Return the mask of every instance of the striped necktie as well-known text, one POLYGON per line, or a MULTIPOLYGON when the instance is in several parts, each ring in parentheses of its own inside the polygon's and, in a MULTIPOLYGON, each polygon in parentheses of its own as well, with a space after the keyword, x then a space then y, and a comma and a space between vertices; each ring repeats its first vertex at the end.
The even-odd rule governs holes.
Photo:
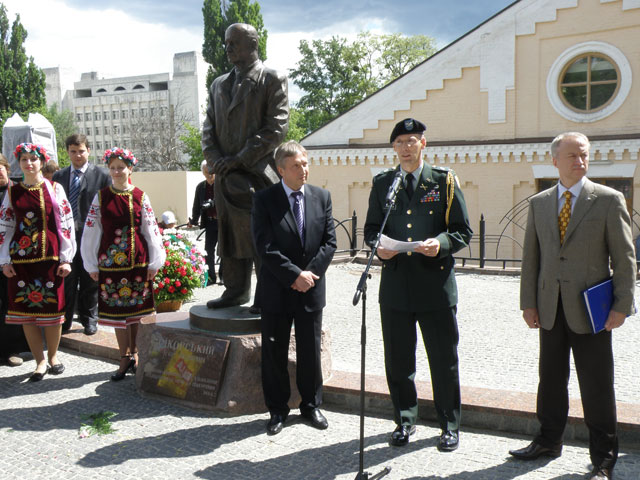
POLYGON ((305 240, 304 233, 304 223, 301 200, 302 202, 302 192, 298 191, 290 194, 294 199, 293 210, 295 218, 298 231, 303 245, 305 240))
POLYGON ((80 191, 80 178, 81 170, 73 170, 74 175, 69 191, 69 201, 71 205, 75 222, 79 222, 80 218, 78 204, 78 199, 80 191))
POLYGON ((558 223, 560 236, 560 240, 561 244, 563 244, 566 232, 571 215, 571 199, 572 195, 570 191, 566 190, 563 194, 565 201, 558 217, 558 223))

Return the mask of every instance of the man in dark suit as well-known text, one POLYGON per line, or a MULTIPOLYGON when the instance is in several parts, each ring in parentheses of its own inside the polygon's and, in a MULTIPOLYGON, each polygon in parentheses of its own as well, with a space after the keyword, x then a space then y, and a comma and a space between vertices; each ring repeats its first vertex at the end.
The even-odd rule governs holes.
POLYGON ((402 175, 402 183, 383 234, 395 240, 420 243, 413 250, 403 253, 386 244, 378 248, 377 254, 383 262, 379 296, 387 381, 394 408, 394 419, 397 426, 390 438, 390 443, 395 446, 406 445, 414 432, 417 419, 418 407, 415 383, 416 323, 420 326, 429 361, 436 412, 442 430, 438 445, 439 451, 452 451, 458 447, 461 402, 458 369, 457 290, 454 271, 454 253, 467 246, 472 235, 464 198, 453 171, 430 166, 422 161, 422 150, 427 145, 423 133, 427 128, 422 122, 409 118, 398 123, 391 132, 390 141, 401 163, 396 169, 384 171, 374 178, 364 230, 365 238, 370 245, 374 245, 384 217, 387 194, 397 175, 402 175))
POLYGON ((223 278, 225 289, 221 297, 206 302, 208 308, 221 308, 240 305, 250 300, 252 264, 256 262, 256 273, 259 269, 259 259, 256 255, 251 238, 251 210, 254 193, 279 181, 274 164, 274 151, 287 134, 289 113, 286 76, 266 67, 258 58, 258 35, 255 28, 246 24, 233 24, 225 31, 225 48, 229 61, 235 65, 233 70, 216 78, 211 85, 207 110, 202 135, 203 154, 210 171, 215 174, 215 200, 217 209, 219 250, 224 270, 223 278))
POLYGON ((308 419, 315 428, 326 429, 329 424, 318 408, 322 400, 321 342, 322 310, 325 305, 325 273, 337 248, 330 193, 324 189, 306 184, 308 175, 307 152, 299 143, 290 141, 280 146, 276 155, 276 165, 282 181, 256 194, 252 214, 252 231, 256 249, 262 261, 256 292, 256 305, 262 309, 262 379, 265 401, 271 416, 266 428, 269 434, 276 434, 281 431, 289 411, 290 384, 287 370, 289 342, 292 322, 295 328, 297 366, 296 382, 301 398, 300 409, 302 416, 308 419))
POLYGON ((63 333, 71 328, 76 306, 80 323, 84 326, 84 334, 93 336, 97 331, 97 325, 98 283, 92 280, 84 268, 80 252, 80 244, 85 221, 92 201, 98 191, 111 184, 111 179, 107 171, 88 162, 90 147, 87 137, 83 134, 75 134, 68 137, 65 142, 71 165, 55 173, 52 180, 62 185, 73 210, 76 239, 78 247, 72 266, 71 272, 65 279, 65 290, 66 304, 65 321, 63 325, 63 333))
POLYGON ((205 178, 205 180, 196 186, 194 201, 192 207, 192 215, 188 223, 189 229, 194 225, 198 225, 205 230, 205 250, 207 253, 208 277, 208 285, 216 285, 216 279, 215 263, 216 255, 216 246, 218 238, 218 232, 217 211, 215 206, 214 187, 215 175, 209 172, 206 161, 202 161, 201 170, 205 178))
POLYGON ((590 479, 611 479, 618 454, 618 448, 612 344, 612 330, 621 326, 627 317, 635 311, 633 302, 636 268, 629 216, 623 195, 613 189, 596 184, 587 179, 590 144, 588 138, 580 133, 572 132, 559 135, 551 144, 553 163, 558 170, 559 180, 557 185, 530 198, 522 262, 520 304, 526 324, 531 328, 540 329, 539 379, 537 409, 540 431, 531 444, 524 448, 509 452, 519 459, 530 460, 542 456, 557 457, 561 455, 563 436, 568 414, 568 384, 572 351, 579 382, 585 421, 590 433, 590 454, 593 467, 590 479), (612 276, 613 280, 613 304, 603 331, 593 335, 582 291, 612 276))

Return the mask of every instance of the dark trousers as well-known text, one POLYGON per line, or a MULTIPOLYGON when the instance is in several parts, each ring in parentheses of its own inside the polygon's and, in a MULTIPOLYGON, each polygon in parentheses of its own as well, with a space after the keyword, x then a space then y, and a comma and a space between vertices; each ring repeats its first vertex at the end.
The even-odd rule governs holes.
POLYGON ((416 423, 418 414, 417 394, 414 380, 416 372, 416 347, 417 341, 416 322, 420 325, 422 336, 429 362, 435 407, 441 430, 459 430, 461 406, 457 349, 459 338, 456 315, 456 307, 430 312, 404 312, 380 305, 387 381, 394 408, 394 419, 397 425, 412 425, 416 423))
POLYGON ((603 331, 597 334, 576 334, 568 328, 560 299, 554 325, 551 330, 540 329, 540 349, 539 382, 537 400, 537 415, 541 425, 540 433, 535 441, 543 446, 552 447, 561 445, 568 415, 569 403, 568 386, 570 370, 570 352, 572 351, 578 379, 584 413, 584 418, 590 434, 590 454, 593 465, 613 468, 617 460, 618 452, 617 423, 614 384, 614 369, 611 332, 603 331))
POLYGON ((215 284, 217 279, 215 267, 216 263, 216 247, 218 239, 218 229, 217 220, 213 219, 205 218, 204 226, 205 230, 205 249, 207 256, 206 260, 208 267, 209 284, 215 284))
POLYGON ((262 381, 265 403, 271 414, 280 414, 286 416, 289 412, 288 402, 290 397, 290 382, 287 368, 290 336, 292 323, 295 327, 296 351, 296 384, 301 397, 300 410, 304 412, 319 407, 322 402, 321 337, 322 325, 322 311, 312 312, 299 311, 294 313, 281 313, 267 312, 262 310, 262 381))
POLYGON ((96 325, 98 318, 98 304, 99 284, 91 278, 84 268, 80 251, 80 235, 76 236, 78 249, 74 257, 70 274, 64 280, 64 288, 66 301, 65 318, 63 329, 66 330, 71 327, 76 307, 80 323, 84 326, 91 324, 96 325))

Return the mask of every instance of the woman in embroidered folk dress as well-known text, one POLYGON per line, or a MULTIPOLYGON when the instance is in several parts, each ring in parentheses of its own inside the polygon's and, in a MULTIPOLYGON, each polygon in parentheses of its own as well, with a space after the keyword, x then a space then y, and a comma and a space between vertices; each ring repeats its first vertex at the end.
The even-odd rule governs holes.
POLYGON ((130 151, 119 148, 113 148, 105 152, 103 159, 108 166, 113 184, 99 191, 93 201, 87 216, 81 243, 81 253, 85 268, 92 278, 100 283, 99 308, 99 324, 114 327, 121 357, 119 370, 110 378, 114 381, 122 380, 128 371, 135 372, 137 361, 136 337, 140 318, 155 311, 152 280, 165 260, 165 253, 156 221, 148 196, 141 190, 130 183, 129 179, 137 160, 130 151))
POLYGON ((24 181, 11 186, 0 207, 0 263, 8 282, 9 309, 6 318, 7 324, 21 324, 31 351, 36 361, 36 368, 29 381, 41 381, 46 373, 61 374, 64 370, 63 364, 59 362, 57 355, 65 309, 64 285, 63 280, 71 271, 70 265, 76 249, 71 208, 61 185, 51 183, 43 177, 41 169, 50 158, 42 146, 29 143, 21 143, 14 152, 24 176, 24 181), (44 327, 49 367, 44 357, 43 342, 40 327, 44 327))

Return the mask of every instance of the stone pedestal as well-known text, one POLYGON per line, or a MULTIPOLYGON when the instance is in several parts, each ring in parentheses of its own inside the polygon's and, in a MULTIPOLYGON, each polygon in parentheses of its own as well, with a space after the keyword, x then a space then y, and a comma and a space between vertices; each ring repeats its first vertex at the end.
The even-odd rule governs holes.
MULTIPOLYGON (((266 411, 261 384, 261 336, 259 332, 244 334, 240 333, 216 332, 193 328, 193 314, 189 319, 183 311, 149 316, 142 319, 138 333, 139 365, 136 377, 137 388, 144 394, 161 397, 188 407, 237 414, 257 413, 266 411)), ((292 332, 289 354, 289 371, 292 395, 289 404, 292 409, 298 408, 300 400, 295 383, 296 368, 295 363, 295 339, 292 332)), ((331 373, 330 338, 329 331, 322 331, 322 366, 324 381, 328 380, 331 373)), ((216 314, 222 312, 221 321, 229 328, 229 312, 222 310, 200 311, 199 325, 211 325, 202 314, 216 314)), ((241 330, 248 327, 249 323, 237 325, 241 330)))

